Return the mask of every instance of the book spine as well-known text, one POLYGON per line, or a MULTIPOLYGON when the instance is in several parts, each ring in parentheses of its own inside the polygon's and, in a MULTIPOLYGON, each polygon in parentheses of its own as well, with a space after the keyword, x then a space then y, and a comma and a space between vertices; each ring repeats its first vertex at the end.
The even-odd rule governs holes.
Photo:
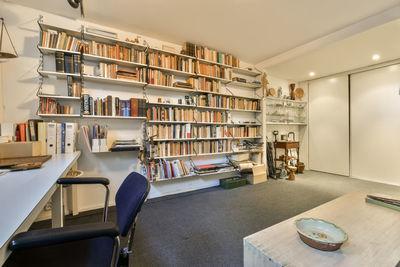
POLYGON ((72 70, 73 60, 71 55, 69 55, 65 54, 64 57, 64 72, 67 73, 72 73, 73 69, 72 70))
POLYGON ((83 106, 82 111, 84 116, 85 115, 90 115, 90 110, 89 95, 87 94, 83 94, 82 96, 83 100, 82 104, 83 106))
POLYGON ((80 55, 73 55, 73 73, 80 73, 81 71, 81 64, 80 55))
POLYGON ((65 123, 62 123, 61 126, 61 153, 65 153, 65 123))
POLYGON ((61 73, 65 72, 64 55, 64 53, 60 52, 56 52, 55 55, 56 71, 57 72, 63 72, 61 73))
POLYGON ((73 77, 71 76, 67 76, 67 84, 68 92, 68 96, 74 96, 73 87, 73 77))

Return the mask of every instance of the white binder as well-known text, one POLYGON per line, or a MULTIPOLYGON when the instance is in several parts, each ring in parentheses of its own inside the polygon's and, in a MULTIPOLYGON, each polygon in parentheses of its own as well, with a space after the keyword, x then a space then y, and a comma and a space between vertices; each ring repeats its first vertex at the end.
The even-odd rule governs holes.
POLYGON ((47 154, 50 155, 55 155, 56 153, 56 123, 49 122, 48 124, 47 122, 47 154))
POLYGON ((66 123, 65 130, 65 153, 73 153, 75 150, 75 137, 76 127, 76 123, 66 123))
POLYGON ((57 123, 56 126, 56 152, 57 154, 61 154, 62 153, 61 146, 61 140, 62 142, 61 137, 62 139, 61 132, 61 123, 57 123))

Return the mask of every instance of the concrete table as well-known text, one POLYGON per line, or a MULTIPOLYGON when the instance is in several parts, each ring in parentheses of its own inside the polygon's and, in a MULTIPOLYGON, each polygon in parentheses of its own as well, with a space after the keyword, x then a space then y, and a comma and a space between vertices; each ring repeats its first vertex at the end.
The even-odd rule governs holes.
POLYGON ((370 266, 396 266, 400 260, 400 212, 398 211, 365 202, 365 193, 356 192, 347 194, 334 200, 244 238, 244 266, 370 266), (339 250, 332 252, 325 252, 310 247, 300 240, 294 224, 295 219, 310 217, 322 219, 334 223, 343 229, 348 235, 348 240, 339 250))

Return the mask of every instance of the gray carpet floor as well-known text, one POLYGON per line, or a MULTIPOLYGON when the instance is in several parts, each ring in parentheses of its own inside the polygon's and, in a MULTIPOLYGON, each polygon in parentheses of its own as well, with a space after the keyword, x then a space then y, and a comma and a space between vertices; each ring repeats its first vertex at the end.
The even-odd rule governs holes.
MULTIPOLYGON (((270 180, 264 183, 256 185, 247 185, 236 189, 226 190, 217 187, 149 200, 143 207, 138 220, 131 266, 242 266, 243 254, 242 238, 256 232, 350 192, 356 191, 370 193, 383 193, 400 197, 400 187, 359 180, 341 176, 309 171, 304 174, 298 175, 296 181, 278 180, 270 180)), ((76 218, 66 218, 66 225, 77 224, 101 220, 101 213, 96 213, 76 218)), ((41 222, 33 225, 33 229, 46 227, 49 222, 41 222)), ((111 209, 110 220, 115 222, 115 210, 111 209)))

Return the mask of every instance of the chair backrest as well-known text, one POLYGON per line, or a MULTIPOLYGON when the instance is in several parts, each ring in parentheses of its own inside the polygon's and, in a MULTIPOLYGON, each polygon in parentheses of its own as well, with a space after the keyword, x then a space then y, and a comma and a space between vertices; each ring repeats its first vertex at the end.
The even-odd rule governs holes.
POLYGON ((120 229, 121 236, 126 236, 128 233, 130 228, 141 208, 150 190, 150 186, 148 180, 143 176, 135 172, 131 172, 125 179, 118 190, 115 198, 116 202, 117 218, 117 223, 120 229))

